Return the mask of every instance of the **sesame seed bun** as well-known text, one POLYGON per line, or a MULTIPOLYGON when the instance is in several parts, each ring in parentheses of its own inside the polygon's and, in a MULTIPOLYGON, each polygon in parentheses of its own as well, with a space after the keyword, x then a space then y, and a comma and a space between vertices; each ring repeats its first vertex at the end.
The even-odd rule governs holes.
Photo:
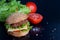
POLYGON ((26 36, 29 32, 29 30, 25 31, 24 31, 12 32, 7 33, 15 37, 21 37, 26 36))
POLYGON ((11 14, 6 20, 6 23, 11 24, 20 22, 28 18, 28 16, 26 14, 22 13, 15 13, 11 14))

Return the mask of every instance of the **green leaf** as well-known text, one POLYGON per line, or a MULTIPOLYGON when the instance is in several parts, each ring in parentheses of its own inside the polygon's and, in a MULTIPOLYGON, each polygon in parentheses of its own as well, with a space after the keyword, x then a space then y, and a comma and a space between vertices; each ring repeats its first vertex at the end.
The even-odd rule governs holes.
POLYGON ((7 30, 8 28, 9 30, 10 26, 9 24, 5 24, 7 30))
POLYGON ((0 21, 3 22, 5 21, 8 16, 17 11, 17 12, 21 12, 25 14, 27 14, 31 11, 30 10, 27 6, 26 8, 26 5, 21 4, 20 1, 12 0, 8 0, 11 2, 6 3, 6 0, 2 0, 1 2, 0 0, 0 21))
POLYGON ((19 12, 23 12, 25 14, 29 14, 29 13, 31 10, 27 7, 25 6, 27 5, 20 5, 20 9, 19 12))
POLYGON ((28 25, 30 25, 30 22, 27 22, 28 25))
POLYGON ((4 4, 6 1, 7 0, 1 0, 0 2, 0 6, 4 4))
POLYGON ((32 28, 32 26, 29 26, 28 29, 31 30, 32 28))
POLYGON ((21 28, 22 28, 27 24, 22 24, 21 28))

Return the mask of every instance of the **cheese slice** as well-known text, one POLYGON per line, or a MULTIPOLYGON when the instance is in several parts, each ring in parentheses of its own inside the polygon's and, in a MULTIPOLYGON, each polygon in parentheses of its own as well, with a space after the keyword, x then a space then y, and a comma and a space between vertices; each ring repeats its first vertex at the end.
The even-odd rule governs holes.
POLYGON ((18 30, 22 30, 26 29, 24 30, 28 29, 27 25, 26 24, 23 28, 19 27, 21 28, 12 29, 8 29, 8 32, 12 32, 18 30))
POLYGON ((19 29, 8 29, 8 32, 12 32, 17 30, 21 30, 19 29))

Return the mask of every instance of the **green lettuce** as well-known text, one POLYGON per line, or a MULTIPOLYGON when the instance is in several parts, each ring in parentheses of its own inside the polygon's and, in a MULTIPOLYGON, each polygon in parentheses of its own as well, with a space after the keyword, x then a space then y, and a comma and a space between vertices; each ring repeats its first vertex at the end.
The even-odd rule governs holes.
MULTIPOLYGON (((21 27, 17 27, 18 30, 19 29, 20 29, 24 27, 25 27, 25 25, 29 26, 28 27, 27 30, 28 30, 32 29, 32 25, 31 27, 29 22, 27 22, 27 24, 22 24, 22 26, 21 27)), ((13 27, 9 24, 5 24, 6 29, 17 29, 16 28, 11 28, 13 27)))
POLYGON ((28 14, 31 10, 27 7, 26 6, 26 5, 21 4, 20 1, 13 0, 9 0, 11 1, 7 3, 6 0, 1 0, 0 3, 0 21, 3 22, 5 21, 8 16, 15 12, 23 12, 24 14, 28 14))

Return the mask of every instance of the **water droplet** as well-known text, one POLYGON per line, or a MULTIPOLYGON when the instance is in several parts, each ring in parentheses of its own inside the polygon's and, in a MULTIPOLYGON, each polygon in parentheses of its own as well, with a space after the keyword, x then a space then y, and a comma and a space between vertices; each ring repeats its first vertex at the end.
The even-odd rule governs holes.
POLYGON ((35 29, 32 30, 35 31, 35 29))
POLYGON ((38 34, 35 35, 38 36, 38 34))
POLYGON ((45 23, 48 24, 48 23, 49 22, 45 23))
POLYGON ((56 30, 56 28, 53 29, 56 30))
POLYGON ((51 31, 54 32, 54 30, 51 31))

